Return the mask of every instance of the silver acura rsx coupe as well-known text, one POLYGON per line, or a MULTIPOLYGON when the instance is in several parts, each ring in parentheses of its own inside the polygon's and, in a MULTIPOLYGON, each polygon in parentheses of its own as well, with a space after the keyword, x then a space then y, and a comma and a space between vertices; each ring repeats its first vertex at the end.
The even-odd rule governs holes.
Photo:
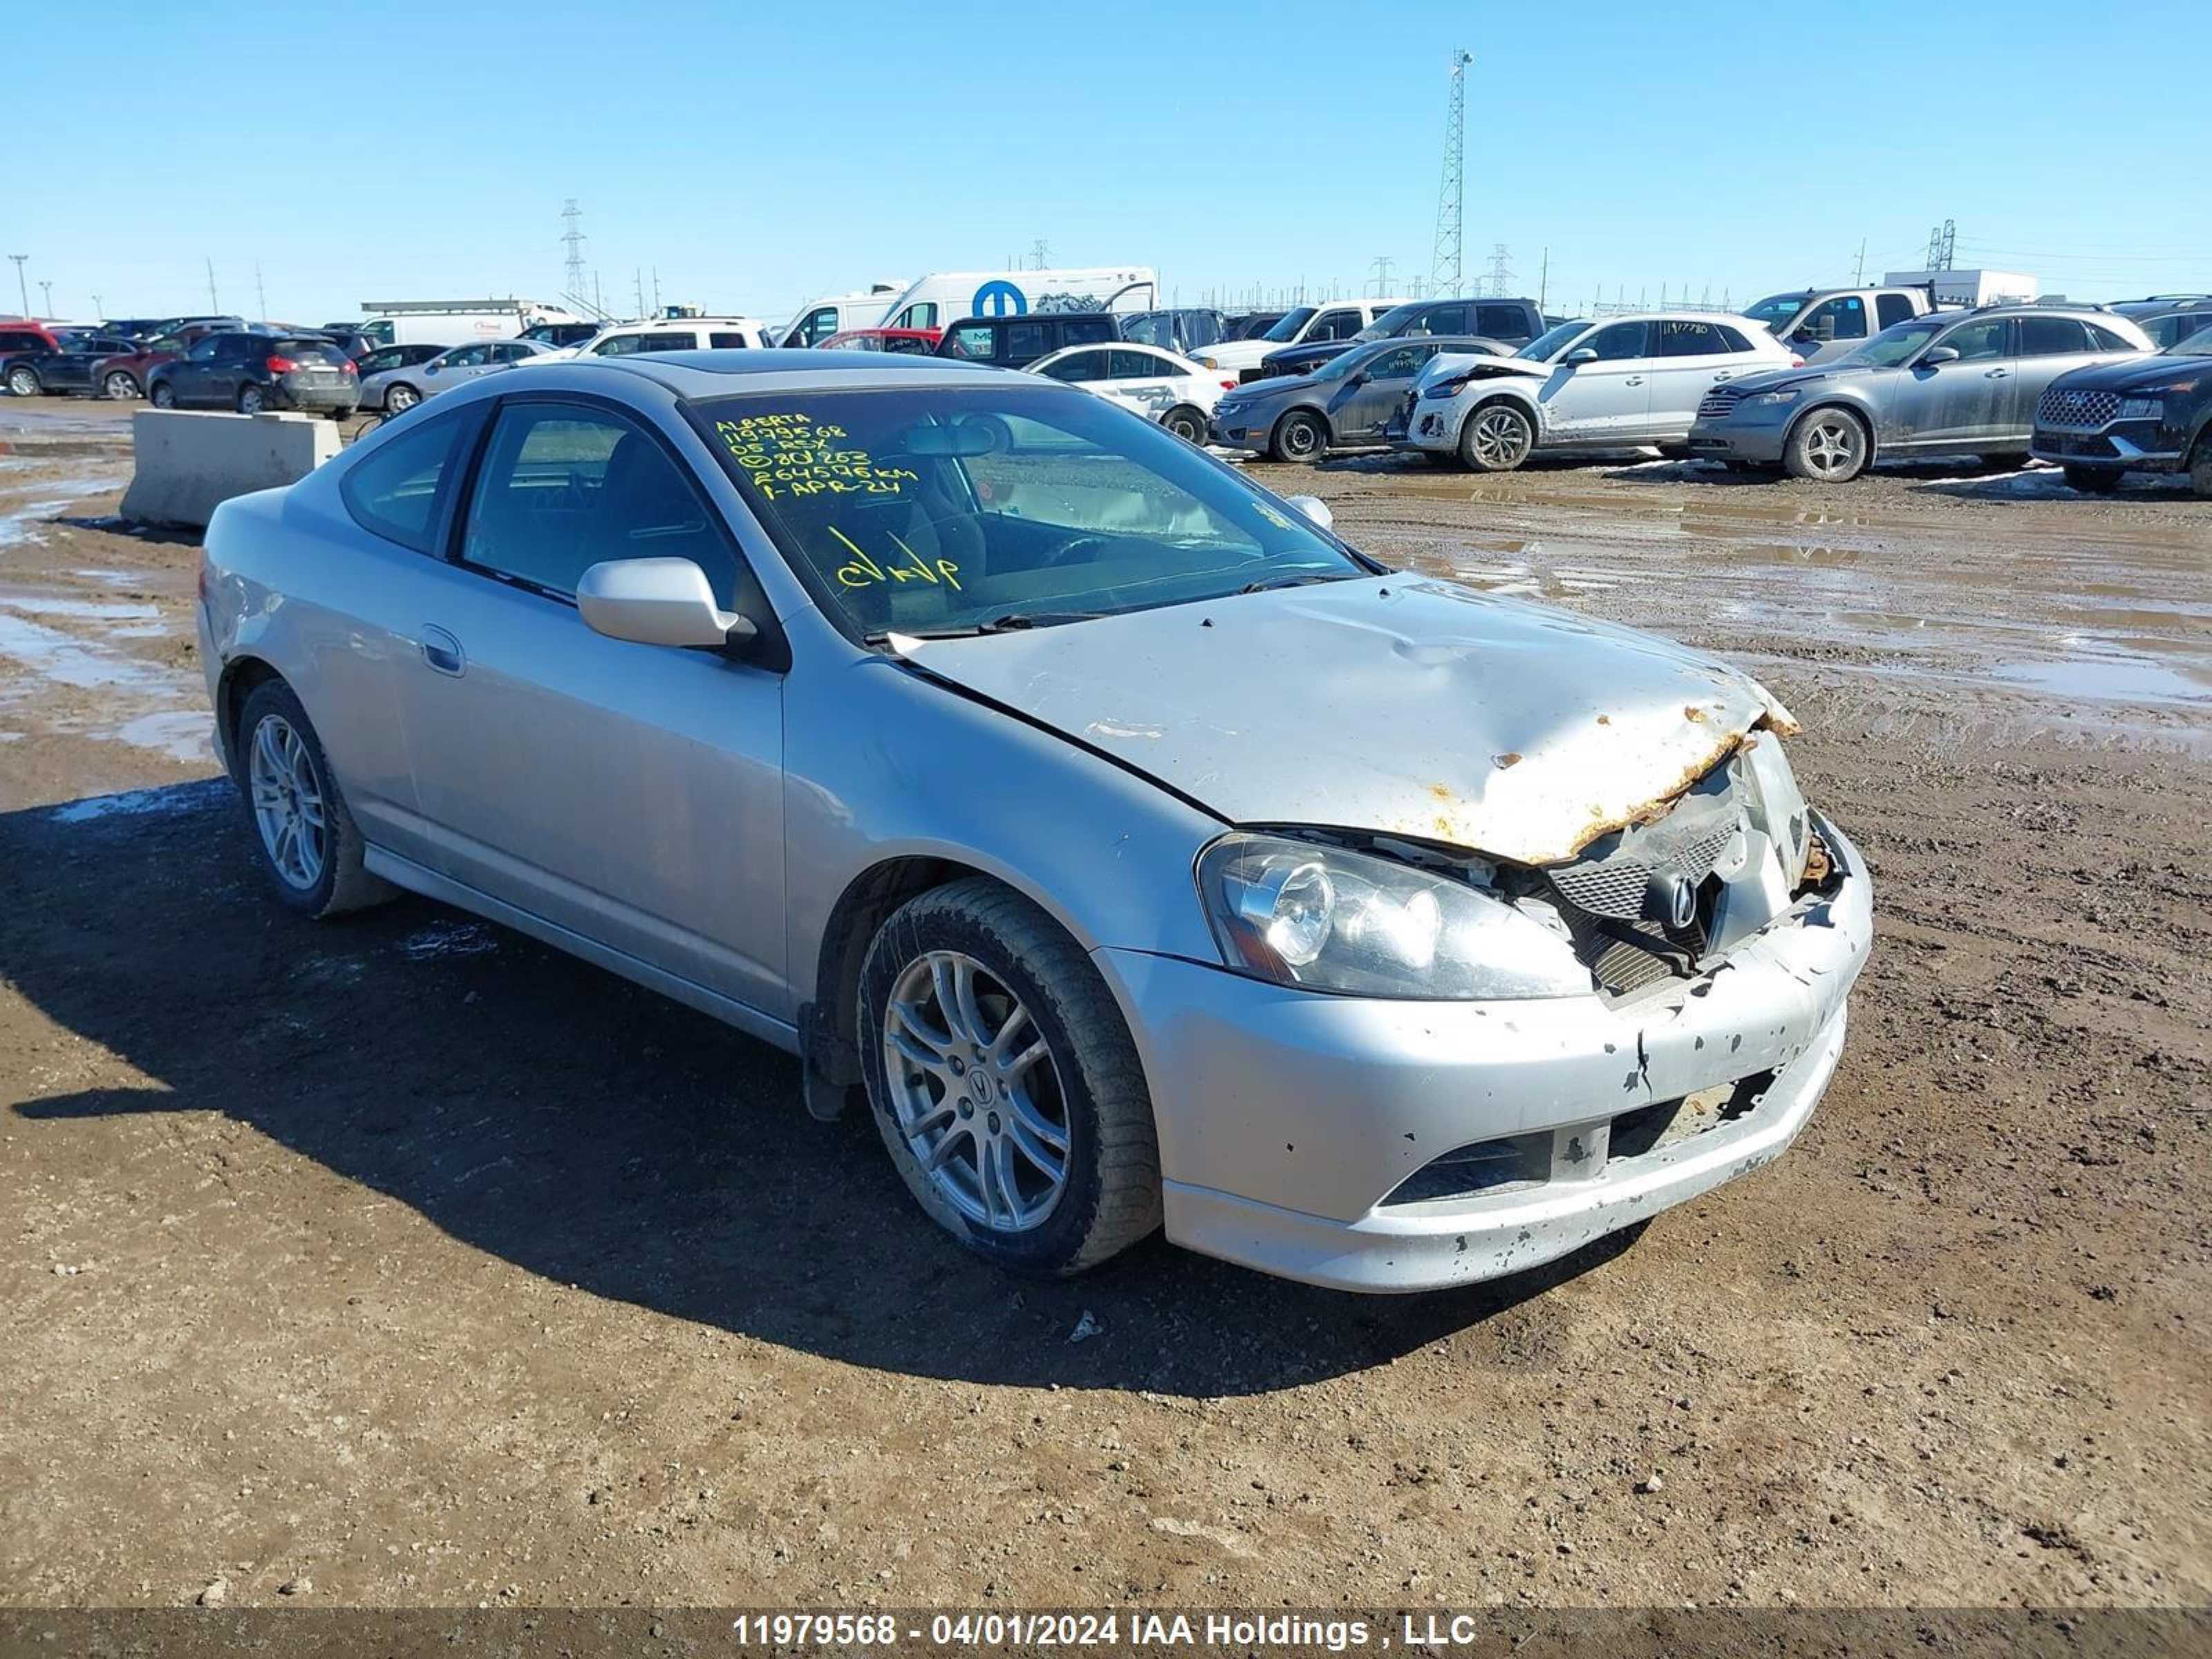
POLYGON ((1648 635, 1382 567, 1332 533, 1320 502, 1280 500, 1135 414, 1038 377, 882 354, 747 351, 649 356, 489 378, 398 417, 297 484, 227 502, 208 530, 198 623, 222 744, 270 890, 289 909, 323 917, 408 890, 486 915, 798 1053, 810 1110, 869 1109, 898 1170, 928 1216, 971 1249, 1014 1269, 1064 1274, 1101 1261, 1158 1229, 1188 1248, 1314 1283, 1381 1291, 1443 1286, 1534 1266, 1759 1166, 1799 1133, 1836 1066, 1872 925, 1865 865, 1793 781, 1786 710, 1741 672, 1648 635))

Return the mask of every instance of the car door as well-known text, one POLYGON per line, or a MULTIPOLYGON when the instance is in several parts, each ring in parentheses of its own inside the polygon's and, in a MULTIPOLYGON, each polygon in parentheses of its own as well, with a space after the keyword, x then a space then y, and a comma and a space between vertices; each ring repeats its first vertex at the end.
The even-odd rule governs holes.
POLYGON ((1869 337, 1871 331, 1864 299, 1857 294, 1837 295, 1812 308, 1789 330, 1784 342, 1802 355, 1808 362, 1847 353, 1869 337))
POLYGON ((1652 324, 1635 319, 1603 325, 1574 343, 1538 394, 1545 410, 1545 440, 1585 445, 1636 442, 1648 424, 1654 363, 1650 344, 1652 324), (1593 359, 1578 362, 1569 361, 1585 350, 1596 354, 1593 359))
POLYGON ((1366 325, 1367 319, 1358 307, 1334 307, 1321 311, 1310 320, 1305 331, 1297 337, 1297 344, 1312 344, 1348 339, 1366 325))
POLYGON ((402 700, 416 799, 434 870, 526 915, 781 1019, 791 1014, 784 969, 781 674, 717 651, 653 647, 608 639, 586 626, 573 598, 583 570, 605 559, 677 556, 699 563, 722 605, 774 623, 726 527, 676 449, 643 420, 600 401, 564 394, 523 393, 501 400, 489 423, 449 552, 420 599, 419 653, 402 700))
POLYGON ((1146 350, 1122 347, 1108 351, 1109 380, 1103 390, 1116 402, 1151 419, 1158 419, 1185 397, 1184 375, 1170 358, 1146 350))
POLYGON ((1881 397, 1888 416, 1884 442, 1890 447, 1920 451, 1945 450, 1971 452, 1976 445, 2005 433, 2012 419, 2015 366, 2013 321, 2006 317, 1972 317, 1948 329, 1929 342, 1909 365, 1888 375, 1881 397), (1931 364, 1928 353, 1940 348, 1958 353, 1956 360, 1931 364))
POLYGON ((1697 319, 1662 319, 1655 325, 1657 351, 1652 365, 1646 434, 1659 441, 1686 441, 1698 404, 1715 384, 1726 381, 1743 370, 1717 322, 1697 319))
POLYGON ((2016 318, 2018 351, 2012 399, 2004 433, 2025 447, 2031 436, 2035 410, 2045 391, 2059 374, 2111 361, 2127 354, 2100 349, 2087 325, 2079 319, 2058 315, 2016 318))
POLYGON ((207 335, 193 343, 182 357, 170 366, 166 380, 178 404, 196 404, 221 400, 215 390, 217 358, 234 337, 222 333, 207 335))
POLYGON ((1384 349, 1338 386, 1327 405, 1334 441, 1343 446, 1381 441, 1384 423, 1403 402, 1417 375, 1442 348, 1440 339, 1415 339, 1384 349))
POLYGON ((432 394, 453 389, 483 373, 490 363, 490 345, 486 342, 455 348, 425 368, 423 384, 424 392, 432 394))
POLYGON ((1081 386, 1115 401, 1109 355, 1104 348, 1098 348, 1054 354, 1053 361, 1037 369, 1044 377, 1081 386))

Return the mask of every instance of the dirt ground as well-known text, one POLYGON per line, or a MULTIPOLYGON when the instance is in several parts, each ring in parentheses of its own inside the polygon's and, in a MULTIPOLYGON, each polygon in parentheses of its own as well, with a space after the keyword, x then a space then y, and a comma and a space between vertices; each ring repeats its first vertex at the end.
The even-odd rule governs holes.
POLYGON ((594 969, 423 902, 319 927, 259 898, 234 801, 216 776, 190 622, 197 548, 112 520, 128 466, 123 409, 0 401, 0 1604, 180 1605, 221 1577, 233 1604, 513 1605, 600 1603, 2164 1605, 2212 1601, 2212 506, 2166 487, 2084 501, 2045 471, 1925 471, 1838 489, 1740 482, 1665 463, 1547 468, 1495 481, 1369 459, 1259 476, 1328 501, 1341 530, 1382 556, 1680 635, 1752 666, 1800 715, 1799 775, 1874 863, 1880 933, 1832 1093, 1798 1146, 1767 1170, 1547 1271, 1454 1294, 1381 1301, 1309 1291, 1152 1244, 1074 1284, 1018 1284, 963 1256, 913 1209, 866 1124, 810 1121, 790 1060, 594 969))

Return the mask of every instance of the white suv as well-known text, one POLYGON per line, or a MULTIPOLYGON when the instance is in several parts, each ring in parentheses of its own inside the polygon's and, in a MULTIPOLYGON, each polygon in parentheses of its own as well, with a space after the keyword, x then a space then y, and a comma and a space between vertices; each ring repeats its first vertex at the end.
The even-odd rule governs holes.
POLYGON ((1287 345, 1348 340, 1384 313, 1406 301, 1399 299, 1341 300, 1316 306, 1300 305, 1290 310, 1261 337, 1244 340, 1217 342, 1195 355, 1204 364, 1232 373, 1256 374, 1267 354, 1287 345))
POLYGON ((1656 447, 1684 454, 1699 403, 1716 385, 1749 373, 1799 366, 1802 360, 1758 324, 1735 313, 1670 312, 1563 323, 1508 357, 1439 356, 1421 373, 1394 428, 1394 442, 1484 471, 1514 471, 1534 452, 1656 447))
POLYGON ((767 327, 757 319, 746 317, 662 319, 611 325, 584 343, 533 357, 532 363, 546 363, 587 357, 611 357, 639 353, 732 349, 767 349, 772 344, 767 327))

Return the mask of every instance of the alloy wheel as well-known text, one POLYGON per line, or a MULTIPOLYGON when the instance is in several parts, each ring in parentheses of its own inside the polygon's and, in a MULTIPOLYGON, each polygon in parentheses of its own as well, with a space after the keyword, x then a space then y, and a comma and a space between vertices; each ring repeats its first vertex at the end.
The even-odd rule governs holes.
POLYGON ((899 1133, 933 1188, 964 1218, 995 1231, 1022 1232, 1038 1227, 1051 1215, 1067 1184, 1070 1167, 1070 1115, 1050 1046, 1018 997, 982 963, 957 951, 931 951, 908 963, 892 987, 882 1026, 885 1075, 899 1133))
POLYGON ((1848 477, 1857 466, 1862 444, 1860 430, 1856 422, 1843 416, 1815 416, 1814 424, 1808 430, 1802 448, 1806 464, 1817 476, 1826 478, 1848 477))
POLYGON ((249 386, 240 392, 239 401, 240 412, 249 415, 262 413, 264 403, 264 395, 258 387, 249 386))
POLYGON ((7 380, 10 392, 16 396, 26 397, 35 396, 39 390, 39 383, 36 374, 29 369, 20 368, 11 371, 7 380))
POLYGON ((1469 443, 1477 460, 1492 470, 1509 471, 1516 468, 1526 459, 1533 442, 1533 434, 1525 418, 1512 409, 1494 405, 1477 412, 1469 443))
POLYGON ((404 412, 413 406, 420 399, 415 391, 404 384, 391 386, 385 394, 384 404, 387 412, 396 414, 404 412))
POLYGON ((306 893, 321 880, 327 851, 327 811, 306 744, 294 727, 282 715, 266 715, 255 729, 248 753, 248 779, 252 811, 264 850, 273 867, 287 885, 306 893))
POLYGON ((110 398, 123 400, 135 398, 138 394, 137 384, 127 373, 117 372, 106 376, 106 391, 110 398))

